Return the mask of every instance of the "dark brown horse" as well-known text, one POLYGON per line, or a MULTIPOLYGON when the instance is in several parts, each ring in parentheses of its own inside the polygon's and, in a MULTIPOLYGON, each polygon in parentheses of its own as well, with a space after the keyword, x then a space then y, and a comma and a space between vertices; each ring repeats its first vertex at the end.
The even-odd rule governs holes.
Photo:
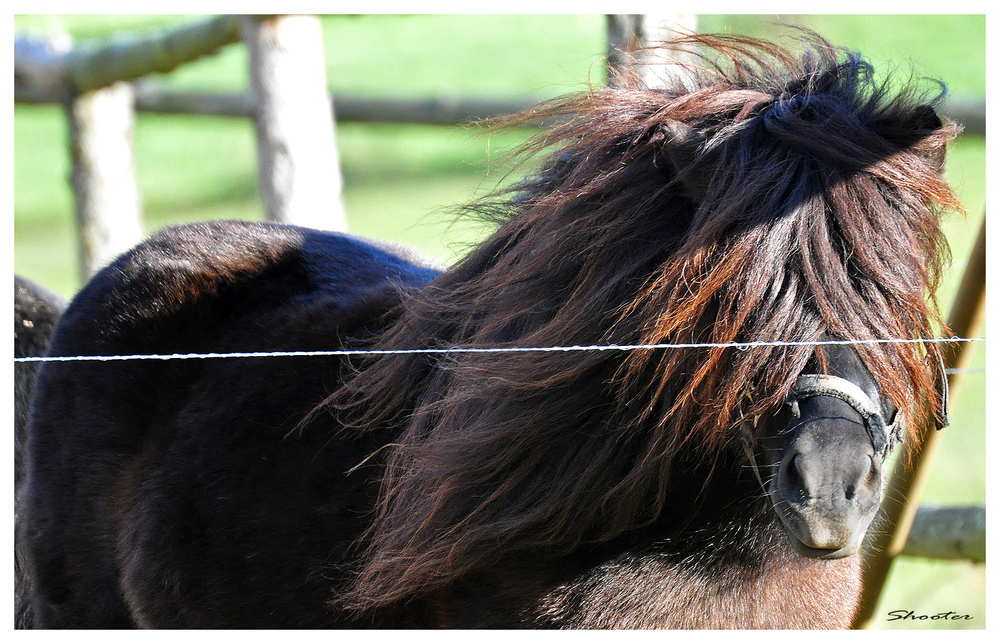
POLYGON ((868 64, 811 37, 796 52, 742 38, 696 37, 705 59, 671 87, 648 90, 630 79, 550 104, 523 117, 556 121, 527 151, 549 153, 532 177, 469 208, 496 223, 497 231, 456 265, 441 273, 355 238, 269 224, 211 223, 165 230, 115 262, 81 290, 60 321, 50 353, 64 356, 357 349, 430 351, 409 353, 47 363, 41 371, 31 424, 23 531, 38 626, 251 627, 847 627, 860 591, 858 548, 881 499, 882 462, 907 425, 946 420, 936 344, 869 341, 932 338, 939 323, 932 297, 947 250, 938 222, 940 209, 959 206, 941 176, 945 145, 957 131, 934 113, 935 97, 875 81, 868 64), (672 347, 538 352, 443 352, 448 349, 666 344, 672 347), (835 337, 863 342, 816 345, 835 337))
MULTIPOLYGON (((45 356, 56 324, 66 304, 65 300, 31 280, 15 275, 14 280, 14 358, 45 356)), ((17 500, 22 486, 24 467, 24 453, 27 440, 27 428, 29 408, 40 363, 21 363, 14 366, 14 472, 15 494, 15 533, 18 529, 20 515, 17 500)), ((29 628, 32 624, 32 616, 27 597, 29 593, 29 581, 24 570, 23 553, 16 542, 15 547, 15 624, 17 628, 29 628)))

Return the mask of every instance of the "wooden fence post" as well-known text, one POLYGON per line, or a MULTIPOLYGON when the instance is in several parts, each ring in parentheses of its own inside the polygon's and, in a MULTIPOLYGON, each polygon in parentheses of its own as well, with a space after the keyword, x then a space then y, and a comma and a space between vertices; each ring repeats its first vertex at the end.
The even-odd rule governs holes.
POLYGON ((140 194, 135 174, 132 142, 135 118, 133 109, 134 95, 130 83, 118 82, 111 86, 71 96, 66 107, 69 126, 72 167, 71 181, 74 189, 81 275, 84 281, 120 254, 139 242, 142 236, 140 194))
POLYGON ((255 96, 259 186, 267 219, 328 230, 346 230, 346 220, 341 198, 342 182, 335 140, 333 110, 327 91, 321 26, 316 16, 246 17, 242 25, 242 36, 249 52, 252 91, 255 96))
POLYGON ((697 14, 608 14, 607 19, 607 55, 609 71, 609 82, 614 85, 614 74, 630 67, 652 88, 664 86, 666 79, 684 71, 680 65, 687 56, 681 52, 663 49, 652 49, 658 44, 686 34, 695 33, 697 29, 697 14))

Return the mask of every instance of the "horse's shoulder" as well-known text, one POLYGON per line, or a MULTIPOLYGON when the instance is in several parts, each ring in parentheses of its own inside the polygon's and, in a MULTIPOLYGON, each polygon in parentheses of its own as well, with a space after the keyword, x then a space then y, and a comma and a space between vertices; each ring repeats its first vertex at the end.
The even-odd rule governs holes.
POLYGON ((279 224, 226 221, 185 225, 161 230, 104 268, 77 294, 64 315, 57 341, 70 343, 73 350, 85 352, 175 350, 197 349, 197 347, 167 346, 196 330, 207 331, 251 315, 313 306, 318 299, 327 302, 327 308, 345 309, 387 286, 419 287, 437 275, 435 270, 392 253, 372 243, 346 235, 279 224))

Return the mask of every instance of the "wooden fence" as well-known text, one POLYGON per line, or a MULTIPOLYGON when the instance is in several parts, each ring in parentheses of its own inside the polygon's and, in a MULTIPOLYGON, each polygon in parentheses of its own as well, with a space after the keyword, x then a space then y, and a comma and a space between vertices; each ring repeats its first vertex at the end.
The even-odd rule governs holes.
POLYGON ((154 72, 166 72, 241 39, 250 51, 251 103, 249 111, 256 125, 260 192, 268 219, 318 228, 344 230, 346 222, 340 197, 341 185, 332 107, 327 94, 320 22, 313 16, 220 16, 157 34, 138 37, 123 34, 106 43, 73 45, 66 39, 40 40, 22 36, 15 37, 15 99, 64 103, 70 127, 81 272, 85 278, 140 240, 140 211, 131 144, 136 94, 134 80, 154 72))
MULTIPOLYGON (((139 240, 140 205, 134 176, 131 137, 135 110, 166 113, 183 113, 254 119, 257 129, 260 190, 268 219, 330 229, 345 229, 333 122, 343 120, 452 125, 469 120, 518 112, 533 105, 527 101, 456 98, 425 100, 330 96, 326 88, 319 22, 310 16, 220 16, 151 36, 135 37, 127 34, 105 43, 73 45, 66 38, 41 40, 21 35, 15 37, 15 101, 25 103, 62 103, 70 123, 74 189, 80 245, 81 269, 86 276, 139 240), (241 39, 250 50, 251 86, 245 93, 210 93, 169 90, 139 79, 153 72, 166 72, 241 39), (330 214, 330 204, 336 204, 333 214, 319 221, 311 213, 322 210, 330 214), (322 209, 310 207, 319 200, 326 206, 322 209)), ((920 486, 912 481, 925 475, 933 449, 924 449, 924 461, 917 460, 915 472, 895 472, 886 498, 907 500, 891 506, 888 526, 876 547, 877 559, 867 563, 866 596, 857 625, 866 625, 894 556, 900 555, 985 562, 985 509, 980 507, 946 508, 916 507, 920 486)), ((696 30, 695 16, 638 16, 608 15, 608 64, 612 67, 633 64, 636 60, 623 52, 631 45, 654 42, 668 36, 665 24, 687 32, 696 30)), ((985 221, 974 258, 969 265, 951 321, 954 330, 978 329, 985 289, 985 221)), ((985 134, 985 101, 965 99, 947 102, 942 111, 966 126, 966 133, 985 134)), ((652 84, 657 73, 669 73, 670 60, 642 61, 652 84)), ((960 368, 966 357, 956 353, 948 366, 960 368)))

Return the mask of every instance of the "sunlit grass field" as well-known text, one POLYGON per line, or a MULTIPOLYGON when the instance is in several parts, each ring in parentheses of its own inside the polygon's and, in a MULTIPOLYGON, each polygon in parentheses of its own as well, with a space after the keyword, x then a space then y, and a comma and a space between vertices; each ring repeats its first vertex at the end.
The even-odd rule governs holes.
MULTIPOLYGON (((328 82, 333 91, 372 96, 471 96, 548 98, 603 82, 604 17, 587 16, 337 16, 324 18, 328 82)), ((527 133, 486 134, 479 128, 342 123, 336 131, 344 181, 344 197, 351 233, 408 244, 443 262, 453 261, 486 232, 477 226, 454 219, 451 208, 488 189, 504 176, 503 155, 527 133)), ((139 114, 136 127, 135 148, 146 232, 175 223, 224 218, 263 219, 256 187, 255 135, 251 123, 239 119, 139 114)), ((863 51, 880 71, 943 80, 955 96, 985 95, 985 18, 981 16, 786 16, 775 22, 756 16, 700 16, 699 30, 778 36, 792 23, 812 28, 839 45, 863 51)), ((14 112, 14 270, 70 298, 79 287, 66 127, 60 107, 18 105, 14 112)), ((879 628, 985 628, 985 566, 905 559, 896 564, 879 608, 879 628), (973 616, 970 622, 885 622, 887 612, 902 609, 926 615, 950 611, 973 616)), ((968 374, 954 403, 953 416, 923 503, 985 504, 985 372, 968 374)), ((946 174, 968 208, 968 217, 952 216, 945 223, 954 258, 938 299, 947 313, 985 210, 985 139, 964 135, 952 146, 946 174)), ((101 37, 115 30, 152 29, 190 19, 180 16, 17 16, 18 28, 67 31, 77 39, 101 37)), ((183 88, 236 90, 247 86, 247 56, 240 46, 233 46, 157 80, 183 88)), ((984 347, 977 347, 973 367, 985 367, 984 347)))

